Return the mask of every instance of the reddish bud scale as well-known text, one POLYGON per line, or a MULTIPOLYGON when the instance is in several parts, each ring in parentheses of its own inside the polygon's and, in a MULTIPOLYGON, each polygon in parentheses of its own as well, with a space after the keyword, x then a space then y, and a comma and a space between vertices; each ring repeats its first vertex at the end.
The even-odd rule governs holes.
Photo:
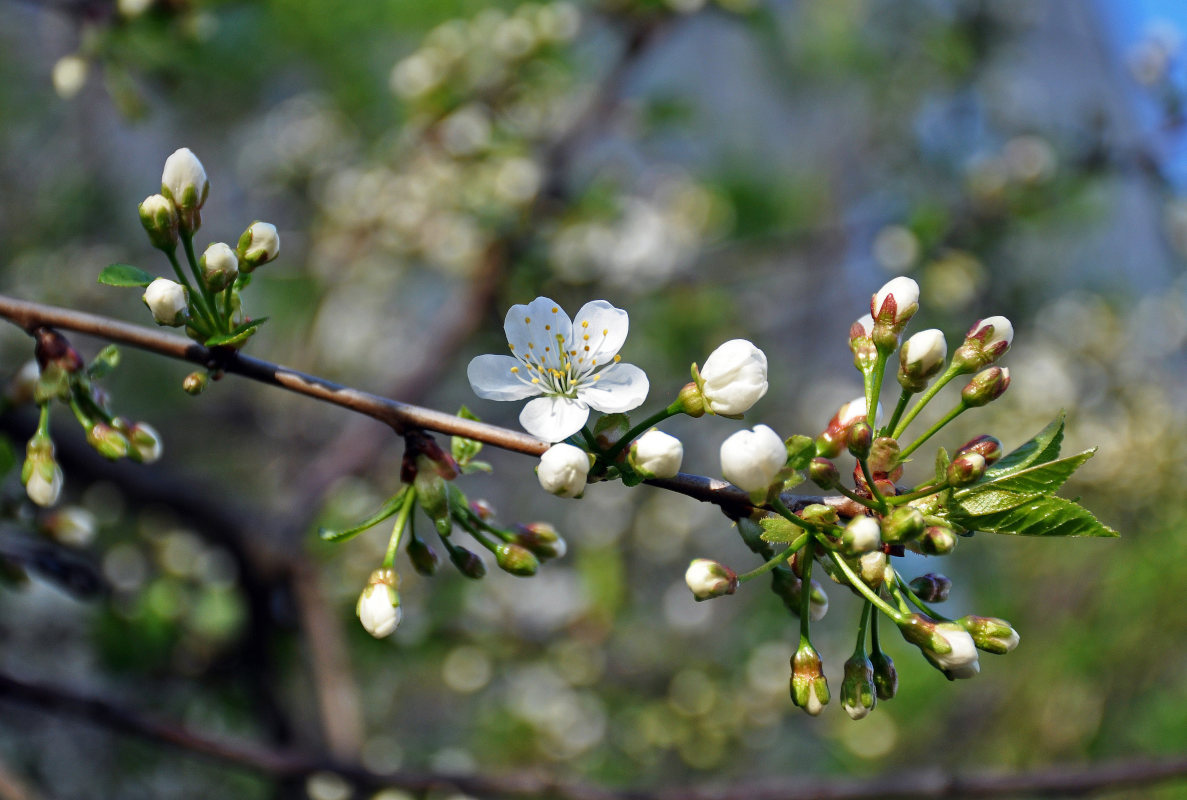
POLYGON ((48 366, 52 364, 57 366, 67 373, 77 372, 83 368, 84 364, 83 360, 66 338, 56 331, 47 327, 39 327, 32 332, 35 339, 35 356, 42 373, 46 370, 48 366))
POLYGON ((983 457, 987 465, 991 465, 1000 459, 1004 452, 1003 444, 996 438, 987 434, 982 434, 968 441, 956 451, 956 457, 968 453, 977 453, 983 457))

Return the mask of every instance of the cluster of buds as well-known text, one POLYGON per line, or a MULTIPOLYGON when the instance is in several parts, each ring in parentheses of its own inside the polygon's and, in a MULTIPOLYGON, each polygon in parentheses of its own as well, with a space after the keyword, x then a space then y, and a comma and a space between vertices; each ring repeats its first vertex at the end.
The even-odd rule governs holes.
MULTIPOLYGON (((209 346, 241 346, 254 332, 262 320, 254 322, 243 315, 241 293, 254 269, 277 258, 280 238, 274 225, 256 220, 239 237, 236 248, 222 242, 211 243, 199 257, 194 250, 194 235, 201 226, 201 211, 209 194, 209 181, 203 165, 190 149, 182 147, 169 156, 163 169, 160 193, 148 196, 139 206, 139 216, 152 245, 167 256, 174 278, 156 277, 125 265, 112 265, 100 277, 100 281, 114 286, 145 286, 142 299, 158 326, 183 327, 194 340, 209 346), (182 268, 177 252, 179 243, 189 272, 182 268)), ((196 393, 202 389, 195 381, 187 379, 186 392, 196 393)))

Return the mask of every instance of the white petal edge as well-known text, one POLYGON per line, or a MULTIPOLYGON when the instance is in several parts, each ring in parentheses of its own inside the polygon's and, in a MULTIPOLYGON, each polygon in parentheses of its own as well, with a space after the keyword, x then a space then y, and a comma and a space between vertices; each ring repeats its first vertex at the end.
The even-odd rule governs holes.
POLYGON ((538 385, 524 384, 510 371, 514 367, 519 368, 521 374, 526 374, 526 370, 517 359, 508 356, 488 354, 473 358, 467 368, 467 376, 474 392, 480 398, 499 401, 512 401, 534 396, 543 393, 538 385))
POLYGON ((537 398, 528 402, 521 412, 519 420, 523 428, 532 435, 551 443, 560 442, 580 430, 587 421, 589 414, 589 407, 583 402, 557 396, 537 398))
POLYGON ((513 353, 522 358, 534 357, 536 361, 547 363, 551 366, 559 366, 560 358, 556 335, 562 335, 567 342, 571 337, 572 323, 567 314, 559 304, 549 298, 541 296, 526 304, 513 305, 506 315, 504 327, 505 334, 513 353))
POLYGON ((605 300, 597 300, 586 303, 578 312, 573 322, 573 330, 572 349, 578 350, 578 358, 584 357, 582 349, 585 344, 590 346, 591 358, 596 358, 599 364, 608 364, 621 348, 627 336, 629 328, 629 315, 625 310, 617 308, 605 300), (586 333, 591 338, 587 341, 582 338, 586 333), (586 321, 588 326, 582 327, 586 321))
POLYGON ((605 413, 616 413, 628 411, 641 405, 646 399, 649 389, 649 381, 645 372, 635 365, 620 363, 602 373, 602 377, 595 381, 591 380, 578 389, 578 398, 598 411, 605 413))

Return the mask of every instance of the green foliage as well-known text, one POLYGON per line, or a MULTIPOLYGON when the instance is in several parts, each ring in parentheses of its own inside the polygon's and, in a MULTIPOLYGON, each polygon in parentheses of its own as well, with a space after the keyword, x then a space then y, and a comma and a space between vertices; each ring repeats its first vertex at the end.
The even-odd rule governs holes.
POLYGON ((98 278, 99 284, 118 287, 146 287, 155 280, 154 276, 141 269, 128 264, 116 263, 108 266, 103 269, 98 278))
POLYGON ((402 506, 408 487, 405 487, 395 495, 388 499, 380 509, 357 525, 344 529, 336 530, 323 527, 319 528, 319 537, 324 541, 336 543, 346 541, 360 534, 397 513, 402 506))
POLYGON ((263 323, 267 321, 268 317, 262 317, 239 325, 229 333, 217 335, 206 339, 205 345, 209 347, 220 346, 233 346, 247 341, 263 323))
POLYGON ((802 536, 804 529, 779 516, 764 517, 759 522, 763 530, 761 537, 766 542, 776 544, 789 544, 802 536))

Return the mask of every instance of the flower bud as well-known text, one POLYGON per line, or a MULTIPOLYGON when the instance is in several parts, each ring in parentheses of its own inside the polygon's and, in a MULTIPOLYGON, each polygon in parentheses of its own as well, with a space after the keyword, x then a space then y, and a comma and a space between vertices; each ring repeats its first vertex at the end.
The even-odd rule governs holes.
POLYGON ((1003 316, 993 316, 978 321, 970 328, 963 343, 954 355, 953 361, 964 373, 973 372, 994 362, 1009 349, 1013 338, 1013 327, 1009 320, 1003 316))
POLYGON ((873 439, 873 429, 868 422, 861 420, 850 426, 846 438, 848 450, 855 457, 860 460, 868 456, 873 439))
POLYGON ((542 456, 536 470, 539 483, 544 490, 561 497, 570 498, 580 497, 584 492, 591 463, 590 455, 579 448, 566 443, 559 443, 551 446, 542 456))
POLYGON ((883 520, 883 537, 886 542, 896 544, 912 540, 920 536, 925 529, 926 523, 923 515, 918 509, 908 506, 896 509, 883 520))
POLYGON ((886 476, 893 480, 901 477, 902 467, 898 462, 900 451, 900 446, 897 440, 887 435, 873 440, 868 457, 868 465, 875 477, 886 476))
POLYGON ((165 163, 162 176, 161 194, 172 201, 177 206, 180 228, 191 233, 197 230, 200 225, 200 210, 207 198, 209 186, 205 170, 198 158, 187 148, 180 148, 168 157, 165 163))
POLYGON ((126 433, 130 446, 128 454, 131 459, 139 463, 153 463, 161 457, 163 446, 160 436, 154 428, 146 423, 140 422, 132 425, 126 433))
POLYGON ((888 569, 888 557, 882 549, 875 549, 864 554, 857 559, 857 573, 867 585, 876 590, 885 582, 888 569))
POLYGON ((481 579, 486 573, 485 565, 480 557, 466 548, 458 546, 449 549, 450 560, 465 577, 473 579, 481 579))
POLYGON ((912 614, 899 624, 900 630, 906 640, 920 648, 926 658, 951 680, 974 677, 979 671, 979 662, 976 647, 972 637, 963 627, 953 622, 937 623, 922 614, 912 614))
POLYGON ((488 500, 482 499, 470 501, 469 506, 472 512, 483 521, 489 521, 497 515, 493 506, 488 500))
POLYGON ((882 543, 881 528, 877 520, 868 516, 862 516, 852 519, 846 527, 840 539, 840 550, 844 555, 853 556, 864 554, 880 548, 882 543))
POLYGON ((868 314, 853 322, 849 334, 849 346, 854 356, 854 366, 863 372, 873 367, 877 359, 877 349, 872 338, 874 324, 873 317, 868 314))
POLYGON ((685 581, 697 601, 701 601, 734 593, 739 585, 736 573, 728 567, 710 559, 697 558, 691 561, 685 573, 685 581))
MULTIPOLYGON (((449 503, 447 482, 431 468, 416 469, 413 481, 417 500, 425 512, 441 530, 440 523, 444 522, 447 526, 443 534, 448 535, 449 529, 448 524, 451 518, 449 503)), ((418 464, 423 461, 424 457, 417 457, 418 464)))
POLYGON ((97 422, 88 429, 86 437, 88 443, 99 453, 110 460, 116 460, 129 456, 130 442, 123 432, 112 426, 102 422, 97 422))
POLYGON ((85 509, 78 506, 71 506, 55 511, 44 520, 44 528, 46 532, 61 544, 72 547, 86 547, 94 538, 97 531, 97 524, 95 516, 85 509))
MULTIPOLYGON (((826 616, 829 606, 829 599, 822 587, 815 579, 810 581, 809 590, 809 619, 814 622, 822 620, 826 616)), ((796 610, 798 614, 799 607, 797 604, 796 610)))
POLYGON ((50 507, 56 503, 60 495, 64 480, 62 470, 54 458, 54 446, 48 435, 37 433, 27 442, 26 459, 22 465, 21 479, 30 500, 39 506, 50 507))
POLYGON ((696 418, 703 416, 706 410, 703 396, 700 389, 695 381, 685 384, 680 391, 677 398, 681 408, 682 412, 691 417, 696 418))
POLYGON ((674 478, 678 473, 683 459, 683 445, 677 438, 653 428, 631 443, 628 460, 632 468, 645 478, 674 478))
POLYGON ((500 542, 494 546, 494 553, 498 567, 511 574, 524 577, 533 576, 539 568, 539 560, 531 551, 519 544, 500 542))
POLYGON ((784 442, 773 429, 765 425, 757 425, 751 430, 744 430, 734 433, 723 442, 720 449, 722 473, 727 480, 747 492, 756 492, 766 490, 775 482, 786 463, 788 455, 784 442))
MULTIPOLYGON (((847 446, 847 437, 849 428, 858 421, 867 421, 866 399, 862 396, 843 404, 826 426, 825 430, 816 440, 817 455, 829 458, 836 458, 847 446)), ((880 403, 875 414, 875 424, 882 411, 880 403)))
POLYGON ((806 521, 822 525, 835 525, 839 518, 836 510, 832 507, 826 504, 818 503, 812 503, 803 508, 798 515, 806 521))
POLYGON ((809 476, 812 481, 823 490, 830 490, 840 485, 840 476, 836 465, 831 461, 822 457, 815 457, 809 465, 809 476))
POLYGON ((878 700, 890 700, 896 695, 898 687, 898 676, 893 660, 887 655, 878 649, 872 654, 871 661, 873 669, 873 678, 878 700))
POLYGON ((962 390, 962 400, 967 407, 977 407, 985 405, 1001 396, 1009 386, 1010 377, 1008 368, 1002 368, 994 366, 977 373, 968 384, 962 390))
POLYGON ((966 452, 955 457, 949 465, 947 472, 947 479, 950 485, 956 487, 965 486, 975 482, 985 475, 987 464, 986 459, 978 453, 972 452, 966 452))
POLYGON ((415 570, 421 575, 432 576, 438 568, 440 562, 437 554, 433 548, 417 536, 412 536, 406 546, 406 552, 415 570))
POLYGON ((207 287, 212 291, 218 292, 224 289, 234 281, 238 274, 239 268, 238 258, 235 252, 227 244, 219 242, 209 245, 199 260, 199 264, 203 279, 207 287))
POLYGON ((791 661, 792 673, 790 684, 790 693, 794 704, 814 716, 819 715, 831 697, 826 679, 823 673, 821 660, 816 650, 807 641, 803 641, 791 661))
POLYGON ((874 323, 872 338, 880 352, 890 353, 897 344, 897 338, 918 309, 919 287, 913 279, 901 275, 889 281, 872 297, 870 309, 874 323))
POLYGON ((911 589, 924 603, 939 603, 947 600, 952 584, 950 579, 939 573, 932 572, 915 578, 909 584, 911 589))
POLYGON ((942 556, 950 554, 955 548, 957 543, 957 538, 955 534, 950 528, 939 526, 928 526, 918 538, 907 542, 908 547, 915 552, 925 555, 931 555, 942 556))
POLYGON ((968 615, 955 622, 969 633, 978 649, 995 654, 1006 654, 1013 650, 1019 642, 1020 637, 1015 629, 1005 620, 998 618, 984 617, 973 615, 968 615))
POLYGON ((984 458, 987 465, 991 465, 1002 457, 1004 450, 1001 442, 993 436, 986 434, 982 434, 970 440, 958 449, 956 453, 957 456, 967 453, 978 453, 984 458))
POLYGON ((183 325, 188 315, 186 289, 180 284, 165 278, 157 278, 146 288, 142 299, 149 309, 157 324, 175 327, 183 325))
POLYGON ((182 386, 184 391, 191 396, 196 396, 202 393, 206 388, 209 382, 209 378, 207 372, 195 371, 187 375, 183 380, 182 386))
POLYGON ((517 543, 532 551, 540 560, 546 560, 563 557, 568 549, 565 541, 551 524, 544 522, 534 522, 516 526, 517 532, 517 543))
POLYGON ((698 373, 694 364, 694 377, 703 398, 705 408, 711 413, 727 416, 740 416, 750 409, 768 391, 767 370, 767 359, 764 352, 746 339, 734 339, 724 343, 712 352, 698 373))
POLYGON ((139 206, 139 213, 141 221, 153 246, 170 253, 175 249, 178 239, 178 217, 177 210, 172 201, 160 194, 154 194, 145 199, 139 206))
POLYGON ((39 369, 38 383, 43 387, 34 387, 34 401, 42 402, 46 394, 44 390, 48 384, 60 384, 58 392, 49 391, 48 396, 58 396, 65 401, 68 397, 68 388, 66 384, 65 375, 77 373, 85 367, 83 359, 63 335, 48 327, 38 327, 32 331, 35 341, 34 353, 39 369))
POLYGON ((842 707, 851 719, 856 720, 865 718, 876 704, 877 692, 875 684, 873 664, 865 654, 855 654, 844 663, 844 677, 841 690, 842 707))
POLYGON ((402 611, 397 590, 398 584, 396 573, 391 569, 378 569, 372 572, 367 585, 361 593, 356 606, 356 613, 367 632, 375 638, 383 638, 391 634, 399 624, 402 618, 402 611))
POLYGON ((240 269, 245 273, 250 273, 256 268, 275 259, 278 254, 280 246, 278 232, 274 225, 256 220, 244 232, 238 240, 236 252, 238 256, 240 269))
POLYGON ((942 332, 937 329, 930 329, 913 334, 900 348, 900 366, 898 374, 898 381, 906 391, 917 392, 922 391, 926 386, 928 381, 942 370, 947 353, 947 345, 942 332))

